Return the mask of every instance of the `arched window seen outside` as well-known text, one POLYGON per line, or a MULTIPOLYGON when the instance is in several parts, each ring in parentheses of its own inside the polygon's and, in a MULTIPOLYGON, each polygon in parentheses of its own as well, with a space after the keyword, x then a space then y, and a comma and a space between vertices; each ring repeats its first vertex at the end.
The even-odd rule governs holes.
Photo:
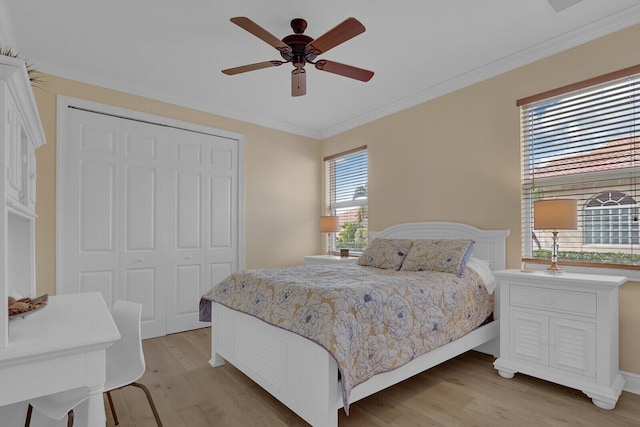
POLYGON ((592 198, 586 203, 584 210, 584 244, 620 245, 625 244, 639 244, 638 208, 635 199, 621 192, 603 192, 592 198))

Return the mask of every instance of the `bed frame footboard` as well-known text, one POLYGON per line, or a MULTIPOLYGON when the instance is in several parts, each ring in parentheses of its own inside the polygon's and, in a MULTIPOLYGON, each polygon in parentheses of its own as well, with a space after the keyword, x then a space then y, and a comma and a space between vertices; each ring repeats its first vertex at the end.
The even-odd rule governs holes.
POLYGON ((305 338, 270 325, 260 320, 212 302, 212 357, 209 363, 214 367, 222 365, 225 360, 233 365, 311 425, 321 427, 338 427, 338 409, 342 407, 341 389, 338 380, 338 370, 336 361, 326 350, 305 338))

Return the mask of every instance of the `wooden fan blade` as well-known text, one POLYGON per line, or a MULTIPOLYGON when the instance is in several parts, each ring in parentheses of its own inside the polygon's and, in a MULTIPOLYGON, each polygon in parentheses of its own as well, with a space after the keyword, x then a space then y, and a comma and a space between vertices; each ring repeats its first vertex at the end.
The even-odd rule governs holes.
POLYGON ((291 94, 293 97, 305 95, 306 93, 306 72, 304 68, 297 68, 292 71, 291 88, 291 94))
POLYGON ((365 28, 357 19, 350 17, 332 29, 317 38, 307 45, 307 52, 318 55, 325 52, 338 45, 364 32, 365 28))
POLYGON ((291 52, 291 48, 275 36, 248 18, 246 17, 235 17, 230 19, 230 21, 259 38, 280 51, 286 51, 291 52))
POLYGON ((274 60, 272 61, 268 61, 241 66, 222 70, 223 73, 227 75, 233 75, 250 71, 281 65, 284 62, 280 61, 274 60))
POLYGON ((320 60, 316 62, 315 67, 320 70, 336 74, 358 80, 365 82, 367 82, 374 76, 374 72, 360 68, 328 60, 320 60))

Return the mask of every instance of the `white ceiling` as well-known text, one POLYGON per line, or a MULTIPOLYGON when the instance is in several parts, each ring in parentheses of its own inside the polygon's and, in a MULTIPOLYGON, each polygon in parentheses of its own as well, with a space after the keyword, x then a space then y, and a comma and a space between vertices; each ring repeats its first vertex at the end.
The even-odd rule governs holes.
POLYGON ((547 0, 332 0, 316 1, 284 0, 117 0, 103 1, 71 0, 0 0, 0 16, 6 8, 9 18, 0 18, 5 40, 10 40, 21 55, 41 71, 320 139, 324 138, 640 22, 640 0, 583 0, 557 13, 547 0), (246 16, 279 38, 292 33, 289 23, 292 18, 301 17, 308 21, 307 35, 316 38, 352 15, 366 26, 367 31, 319 57, 375 71, 374 79, 365 83, 307 67, 307 96, 290 97, 290 64, 232 76, 222 74, 221 69, 280 58, 275 49, 229 21, 233 16, 246 16))

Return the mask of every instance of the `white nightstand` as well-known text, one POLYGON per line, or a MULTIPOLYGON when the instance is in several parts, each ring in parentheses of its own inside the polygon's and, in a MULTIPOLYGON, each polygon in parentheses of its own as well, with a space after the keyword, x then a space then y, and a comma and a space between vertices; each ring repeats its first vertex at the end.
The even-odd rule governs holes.
POLYGON ((348 257, 344 258, 339 256, 329 255, 313 255, 311 256, 304 256, 304 259, 307 265, 316 264, 323 264, 344 263, 349 264, 356 263, 358 259, 357 257, 348 257))
POLYGON ((567 273, 555 275, 540 271, 530 273, 517 270, 505 270, 494 273, 500 287, 499 300, 500 324, 500 356, 493 364, 503 378, 511 378, 518 372, 581 390, 590 397, 595 405, 604 409, 614 409, 625 382, 618 369, 619 354, 618 333, 618 288, 626 281, 627 277, 567 273))

